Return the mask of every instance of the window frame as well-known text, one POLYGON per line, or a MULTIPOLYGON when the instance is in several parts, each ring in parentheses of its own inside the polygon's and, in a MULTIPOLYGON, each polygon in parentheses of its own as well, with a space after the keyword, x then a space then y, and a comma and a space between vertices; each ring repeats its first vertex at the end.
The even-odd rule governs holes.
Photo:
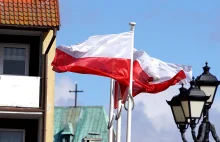
POLYGON ((0 128, 0 132, 4 131, 7 132, 13 132, 11 131, 16 132, 22 132, 23 134, 23 142, 25 142, 25 129, 10 129, 0 128))
MULTIPOLYGON (((3 68, 4 64, 3 66, 4 58, 4 49, 5 47, 20 48, 25 48, 26 52, 25 53, 25 75, 23 76, 29 76, 29 66, 30 50, 30 45, 28 44, 10 43, 0 43, 0 75, 6 75, 8 74, 3 74, 3 68)), ((21 76, 20 74, 19 76, 21 76)))

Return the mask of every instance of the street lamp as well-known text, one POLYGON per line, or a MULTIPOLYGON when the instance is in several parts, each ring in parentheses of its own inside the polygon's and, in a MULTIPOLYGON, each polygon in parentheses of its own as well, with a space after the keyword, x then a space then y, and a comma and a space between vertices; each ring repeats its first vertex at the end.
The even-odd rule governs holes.
POLYGON ((185 125, 186 123, 186 121, 183 110, 182 109, 180 100, 178 95, 176 96, 174 96, 171 101, 167 101, 167 102, 170 106, 173 114, 174 120, 178 128, 179 128, 180 125, 185 125))
POLYGON ((206 96, 210 96, 211 97, 207 100, 207 104, 205 105, 209 105, 210 108, 213 102, 215 97, 215 96, 218 86, 220 83, 220 81, 217 80, 216 76, 213 75, 209 72, 210 68, 208 65, 207 61, 205 64, 207 64, 203 67, 203 71, 204 71, 201 75, 196 78, 196 81, 199 88, 200 89, 205 92, 206 96))
MULTIPOLYGON (((167 101, 167 102, 170 107, 173 114, 174 119, 178 129, 180 130, 181 134, 181 135, 183 142, 187 142, 187 141, 184 135, 185 132, 188 127, 188 123, 186 121, 183 110, 182 109, 180 100, 179 95, 174 96, 171 100, 172 101, 167 101)), ((187 89, 183 87, 183 84, 181 88, 179 88, 180 92, 181 93, 179 94, 184 93, 188 90, 187 89)))
POLYGON ((209 133, 212 132, 212 134, 215 133, 214 136, 214 138, 220 141, 216 134, 214 125, 210 123, 209 118, 209 110, 214 101, 215 96, 217 91, 218 86, 220 83, 216 77, 209 72, 210 68, 208 65, 207 61, 205 64, 206 64, 203 68, 203 73, 199 76, 196 79, 197 84, 199 88, 205 92, 206 96, 210 96, 210 97, 207 101, 205 105, 205 107, 203 111, 203 117, 205 117, 207 122, 205 137, 205 140, 208 141, 209 141, 209 133))
POLYGON ((188 90, 184 92, 179 94, 181 105, 182 108, 185 116, 186 120, 189 120, 191 122, 197 120, 197 124, 198 123, 201 117, 204 106, 204 105, 209 98, 209 96, 205 96, 207 95, 196 86, 196 81, 195 83, 194 76, 192 80, 190 83, 190 88, 188 90))
POLYGON ((180 92, 180 94, 176 96, 173 97, 171 101, 167 101, 171 108, 175 122, 177 125, 178 129, 180 129, 181 135, 183 142, 187 142, 187 141, 184 134, 189 125, 191 126, 193 139, 197 142, 201 142, 202 139, 204 139, 205 132, 204 131, 205 123, 202 123, 199 130, 200 132, 198 136, 198 140, 196 137, 195 130, 196 125, 199 121, 199 120, 201 117, 202 111, 205 103, 209 98, 209 96, 206 96, 204 92, 199 89, 195 86, 195 82, 194 77, 193 79, 190 83, 191 86, 190 87, 188 90, 182 86, 183 87, 179 88, 180 92), (197 119, 197 123, 196 122, 197 119))
POLYGON ((180 89, 180 93, 178 96, 174 96, 171 101, 167 101, 171 108, 175 122, 180 130, 183 142, 187 142, 184 135, 185 131, 187 128, 186 126, 190 125, 191 129, 192 136, 194 140, 194 142, 209 142, 209 134, 211 131, 213 138, 214 138, 216 142, 220 142, 220 140, 216 133, 216 131, 214 125, 209 122, 208 112, 214 100, 216 92, 217 92, 217 88, 220 83, 215 76, 210 73, 209 74, 210 66, 209 68, 206 61, 206 65, 207 66, 203 67, 204 72, 198 77, 194 81, 194 77, 190 83, 190 87, 188 90, 182 86, 180 89), (195 129, 196 125, 199 121, 202 115, 203 113, 203 120, 200 126, 199 127, 198 136, 196 137, 195 129), (182 119, 184 113, 185 120, 183 117, 182 119), (181 110, 180 108, 181 105, 181 110))

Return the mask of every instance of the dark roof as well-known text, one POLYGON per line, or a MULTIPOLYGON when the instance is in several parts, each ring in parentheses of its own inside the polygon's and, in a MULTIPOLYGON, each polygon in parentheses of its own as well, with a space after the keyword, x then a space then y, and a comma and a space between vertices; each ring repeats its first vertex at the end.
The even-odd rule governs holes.
POLYGON ((37 28, 35 27, 42 28, 55 28, 59 29, 60 23, 59 9, 59 5, 58 0, 0 0, 0 9, 1 7, 0 14, 0 26, 9 26, 28 27, 37 28))
POLYGON ((85 106, 81 107, 75 107, 77 108, 71 107, 55 107, 54 118, 54 142, 59 142, 59 141, 61 137, 62 133, 67 134, 73 134, 74 136, 74 142, 82 142, 83 137, 84 138, 92 138, 90 139, 97 138, 101 138, 103 142, 108 142, 108 131, 107 127, 108 121, 108 117, 103 107, 101 106, 85 106))

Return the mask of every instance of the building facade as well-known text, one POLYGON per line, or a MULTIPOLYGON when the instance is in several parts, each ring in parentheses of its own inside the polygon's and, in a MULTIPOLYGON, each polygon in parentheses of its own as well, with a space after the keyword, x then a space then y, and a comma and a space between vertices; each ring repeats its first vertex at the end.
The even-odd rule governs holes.
POLYGON ((108 128, 107 130, 108 122, 108 117, 106 113, 104 108, 101 106, 80 106, 74 107, 70 106, 72 107, 55 107, 54 120, 54 142, 108 142, 108 128))
POLYGON ((0 138, 1 142, 53 142, 54 100, 54 95, 55 75, 50 64, 54 57, 56 45, 56 34, 60 26, 59 7, 58 0, 0 0, 0 138))

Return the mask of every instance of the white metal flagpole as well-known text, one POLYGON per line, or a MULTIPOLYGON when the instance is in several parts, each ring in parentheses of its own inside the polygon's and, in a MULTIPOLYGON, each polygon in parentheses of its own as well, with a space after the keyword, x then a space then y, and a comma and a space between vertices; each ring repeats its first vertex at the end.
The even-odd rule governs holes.
POLYGON ((108 138, 109 142, 113 142, 113 122, 114 116, 113 112, 114 108, 114 80, 112 79, 110 79, 110 98, 109 113, 109 121, 108 126, 109 132, 109 136, 108 138))
POLYGON ((121 98, 119 98, 118 101, 118 105, 116 118, 117 122, 117 132, 116 136, 117 142, 121 142, 121 112, 122 114, 121 110, 122 112, 122 107, 121 98))
POLYGON ((131 27, 131 31, 133 31, 132 47, 131 57, 130 70, 130 81, 129 85, 128 98, 127 115, 127 127, 126 142, 131 142, 131 125, 132 109, 132 91, 133 75, 133 57, 134 41, 134 26, 137 24, 133 22, 130 22, 129 24, 131 27))
POLYGON ((117 92, 115 95, 117 94, 118 95, 117 99, 118 103, 117 102, 118 105, 116 118, 117 122, 117 126, 116 137, 117 142, 121 142, 121 119, 122 105, 121 100, 122 102, 121 92, 119 84, 114 84, 118 86, 116 87, 115 85, 115 90, 116 88, 118 89, 114 92, 118 91, 117 92))

